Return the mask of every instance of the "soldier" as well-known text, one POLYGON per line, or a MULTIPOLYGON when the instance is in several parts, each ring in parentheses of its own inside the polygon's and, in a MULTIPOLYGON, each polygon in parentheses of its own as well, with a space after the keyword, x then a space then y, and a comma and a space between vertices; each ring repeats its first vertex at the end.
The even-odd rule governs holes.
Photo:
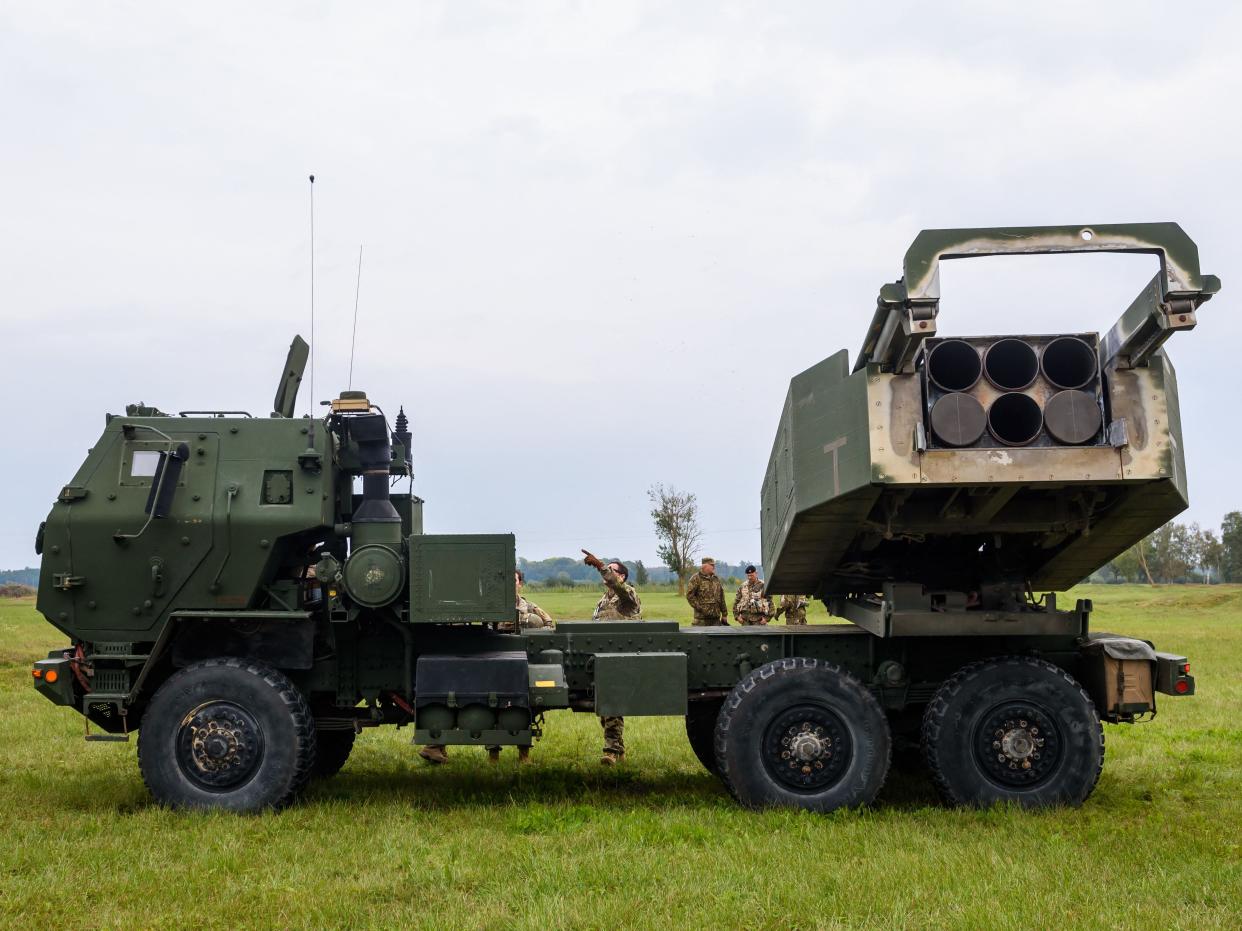
POLYGON ((735 620, 746 626, 766 625, 771 611, 771 601, 764 597, 764 582, 758 578, 756 567, 751 565, 746 567, 746 579, 739 588, 735 596, 733 607, 735 620))
POLYGON ((702 557, 700 571, 693 576, 688 585, 686 597, 693 610, 693 626, 728 626, 728 610, 726 606, 723 585, 720 579, 715 573, 715 563, 712 557, 702 557))
MULTIPOLYGON (((555 623, 550 614, 532 601, 527 601, 522 595, 522 587, 526 581, 526 575, 519 569, 513 573, 513 582, 517 592, 517 630, 536 630, 542 627, 552 627, 555 623)), ((500 763, 500 747, 487 747, 487 762, 500 763)), ((530 747, 517 747, 518 763, 530 763, 530 747)), ((513 624, 500 624, 497 629, 513 633, 513 624)))
MULTIPOLYGON (((606 565, 589 551, 583 550, 585 557, 584 562, 598 570, 604 582, 605 590, 593 613, 593 620, 641 620, 641 604, 634 588, 628 582, 628 569, 619 561, 612 561, 606 565)), ((601 764, 611 766, 623 761, 625 753, 623 736, 624 720, 621 716, 601 716, 600 720, 604 733, 604 747, 601 758, 601 764)))
POLYGON ((786 626, 807 625, 806 613, 809 600, 806 596, 798 595, 783 595, 780 604, 772 618, 773 622, 778 620, 782 613, 786 614, 786 626))
MULTIPOLYGON (((552 627, 554 623, 550 615, 537 605, 524 598, 521 593, 524 582, 524 573, 520 570, 515 570, 516 613, 516 630, 552 627)), ((429 744, 423 747, 419 752, 420 757, 434 764, 446 763, 448 759, 446 746, 429 744)), ((489 761, 494 763, 499 761, 501 748, 497 746, 487 747, 489 761)), ((519 746, 518 751, 518 763, 529 763, 529 747, 519 746)), ((498 625, 498 630, 511 633, 515 631, 515 622, 503 622, 498 625)))

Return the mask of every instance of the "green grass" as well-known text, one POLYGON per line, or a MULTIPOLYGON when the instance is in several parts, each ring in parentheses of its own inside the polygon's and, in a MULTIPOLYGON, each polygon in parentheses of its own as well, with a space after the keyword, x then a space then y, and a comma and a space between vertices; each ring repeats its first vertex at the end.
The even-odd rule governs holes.
MULTIPOLYGON (((38 697, 29 684, 29 661, 60 641, 26 601, 0 605, 0 927, 354 926, 511 927, 813 928, 818 927, 1242 927, 1242 588, 1099 586, 1072 593, 1096 599, 1095 627, 1143 636, 1190 656, 1200 694, 1190 699, 1163 698, 1154 723, 1107 727, 1106 770, 1095 793, 1082 809, 1038 813, 945 810, 921 775, 893 774, 874 810, 823 817, 788 811, 757 814, 740 810, 692 757, 678 719, 631 719, 626 730, 631 759, 615 772, 598 768, 599 727, 591 716, 557 712, 529 767, 518 768, 508 750, 501 766, 488 766, 481 751, 453 749, 450 766, 432 770, 414 756, 407 729, 366 733, 341 776, 313 788, 302 803, 283 812, 251 817, 175 813, 152 806, 138 776, 132 745, 83 743, 81 718, 38 697)), ((589 616, 595 592, 530 593, 557 618, 589 616)), ((674 593, 652 593, 643 599, 646 617, 689 619, 674 593)))

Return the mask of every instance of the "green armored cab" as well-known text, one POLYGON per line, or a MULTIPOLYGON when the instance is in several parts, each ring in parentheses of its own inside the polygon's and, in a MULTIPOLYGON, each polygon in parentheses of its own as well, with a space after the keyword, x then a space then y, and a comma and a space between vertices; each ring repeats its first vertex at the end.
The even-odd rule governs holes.
POLYGON ((1139 640, 1090 632, 1087 601, 1063 611, 1046 591, 1071 585, 1186 506, 1174 373, 1161 346, 1219 286, 1199 272, 1195 247, 1175 224, 924 232, 909 250, 902 282, 885 287, 861 356, 851 371, 843 351, 793 379, 762 491, 762 541, 771 592, 813 592, 852 625, 685 629, 670 621, 561 622, 553 628, 515 633, 514 538, 505 534, 431 535, 422 533, 422 500, 412 493, 412 436, 402 409, 392 422, 364 392, 342 392, 323 418, 293 416, 308 346, 294 340, 268 417, 225 411, 166 412, 141 404, 113 416, 37 533, 42 560, 38 608, 70 641, 33 666, 35 688, 83 716, 87 740, 124 741, 137 732, 141 774, 158 802, 178 807, 251 811, 287 804, 313 778, 331 776, 345 764, 358 734, 380 725, 410 726, 416 744, 526 746, 541 735, 546 711, 682 716, 693 753, 741 804, 826 810, 872 803, 885 783, 894 746, 920 745, 940 792, 953 804, 1079 805, 1091 793, 1103 762, 1101 721, 1128 722, 1155 710, 1155 693, 1192 694, 1187 660, 1139 640), (970 255, 1088 250, 1152 252, 1161 271, 1110 332, 961 338, 937 334, 938 260, 970 255))

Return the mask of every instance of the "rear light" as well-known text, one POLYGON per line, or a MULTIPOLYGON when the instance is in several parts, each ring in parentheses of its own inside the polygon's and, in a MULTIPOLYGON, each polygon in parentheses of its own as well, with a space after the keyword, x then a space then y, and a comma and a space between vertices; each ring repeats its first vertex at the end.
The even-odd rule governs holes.
POLYGON ((50 684, 55 682, 59 679, 58 672, 54 669, 48 669, 44 677, 45 681, 50 684))
POLYGON ((38 668, 32 669, 32 674, 33 678, 37 679, 42 678, 43 674, 42 670, 38 668))
POLYGON ((1189 689, 1189 683, 1184 680, 1180 680, 1175 683, 1174 687, 1176 691, 1181 694, 1185 694, 1189 689))

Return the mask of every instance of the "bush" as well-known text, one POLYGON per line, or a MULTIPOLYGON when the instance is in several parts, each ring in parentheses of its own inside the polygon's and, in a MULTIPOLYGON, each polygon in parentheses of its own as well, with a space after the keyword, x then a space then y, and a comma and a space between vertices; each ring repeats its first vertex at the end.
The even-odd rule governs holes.
POLYGON ((34 587, 25 584, 13 582, 0 584, 0 597, 20 598, 21 597, 30 597, 35 595, 37 591, 34 587))

